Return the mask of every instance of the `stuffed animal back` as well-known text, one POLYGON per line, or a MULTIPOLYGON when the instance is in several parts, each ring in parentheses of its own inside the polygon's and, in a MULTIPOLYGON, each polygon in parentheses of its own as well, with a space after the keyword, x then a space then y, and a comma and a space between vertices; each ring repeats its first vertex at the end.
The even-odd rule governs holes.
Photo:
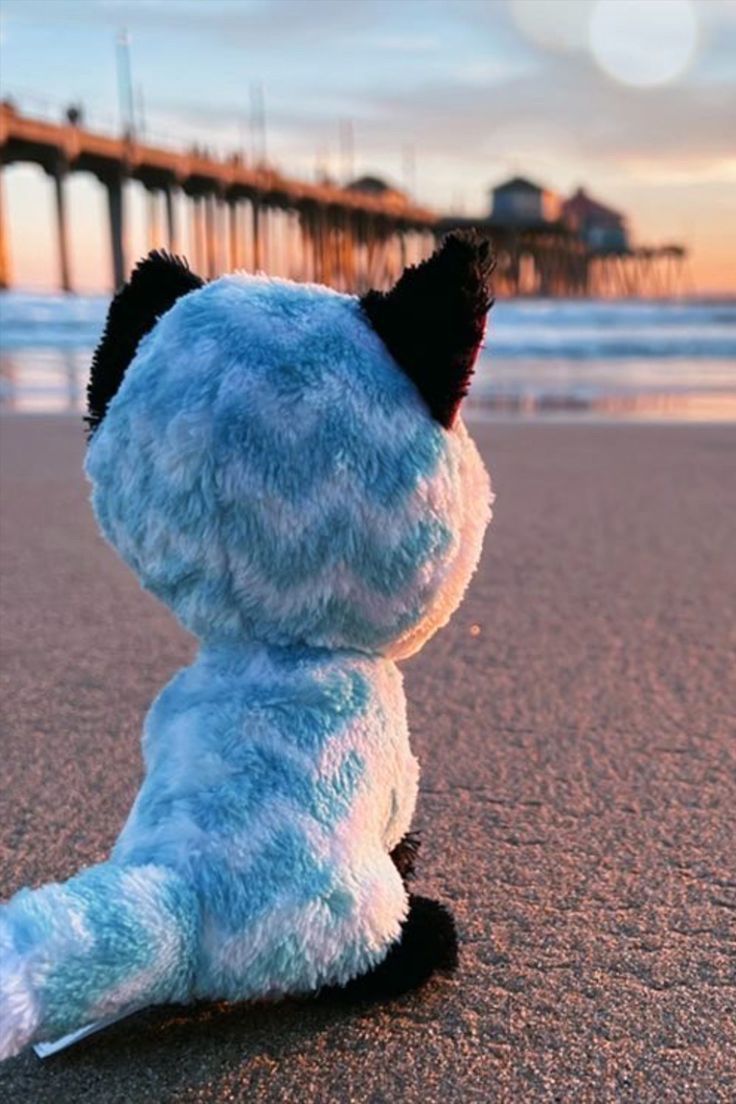
POLYGON ((417 844, 410 832, 419 772, 409 744, 404 693, 396 661, 414 654, 456 609, 478 561, 492 501, 488 475, 459 414, 486 326, 492 265, 488 243, 471 235, 450 235, 430 260, 406 270, 391 292, 352 297, 317 286, 236 273, 205 284, 179 259, 160 253, 148 255, 113 301, 90 377, 86 469, 102 533, 142 582, 200 640, 197 658, 162 690, 146 718, 143 737, 145 779, 109 859, 61 883, 19 891, 0 912, 0 1055, 151 1004, 209 999, 244 1000, 331 991, 347 998, 384 998, 410 990, 457 961, 453 917, 441 904, 408 892, 417 844))

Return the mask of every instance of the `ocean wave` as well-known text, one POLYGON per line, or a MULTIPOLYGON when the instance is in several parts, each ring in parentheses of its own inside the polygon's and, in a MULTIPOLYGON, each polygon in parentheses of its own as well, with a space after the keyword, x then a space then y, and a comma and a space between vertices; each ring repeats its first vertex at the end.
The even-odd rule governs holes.
MULTIPOLYGON (((736 359, 736 301, 686 301, 682 302, 546 300, 499 301, 492 311, 484 356, 503 359, 528 358, 572 360, 657 358, 736 359)), ((93 349, 101 336, 109 300, 107 296, 47 295, 10 292, 0 295, 0 350, 17 350, 26 348, 93 349)))

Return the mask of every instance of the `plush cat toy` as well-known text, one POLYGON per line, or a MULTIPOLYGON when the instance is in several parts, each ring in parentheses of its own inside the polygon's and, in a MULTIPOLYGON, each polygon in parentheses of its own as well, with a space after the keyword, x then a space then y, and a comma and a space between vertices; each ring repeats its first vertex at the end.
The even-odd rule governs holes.
POLYGON ((359 999, 397 995, 456 965, 456 937, 451 915, 441 904, 407 892, 416 846, 409 832, 417 791, 417 764, 409 747, 402 680, 395 662, 414 654, 456 609, 478 560, 492 500, 487 472, 458 414, 483 336, 489 304, 490 248, 481 238, 451 234, 430 260, 406 270, 392 291, 355 298, 321 287, 237 273, 205 284, 178 258, 155 252, 139 265, 112 304, 89 384, 87 473, 100 529, 140 579, 201 642, 198 657, 163 689, 147 716, 143 739, 145 779, 110 859, 61 883, 16 893, 0 914, 0 1050, 4 1056, 112 1015, 159 1003, 264 998, 329 989, 359 999))

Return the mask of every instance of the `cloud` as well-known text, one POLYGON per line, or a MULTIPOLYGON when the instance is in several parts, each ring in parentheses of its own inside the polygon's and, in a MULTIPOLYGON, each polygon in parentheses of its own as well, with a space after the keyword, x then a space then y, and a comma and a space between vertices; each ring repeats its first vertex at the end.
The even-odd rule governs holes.
POLYGON ((419 54, 437 51, 441 45, 440 39, 436 36, 425 34, 381 34, 370 40, 368 44, 378 49, 410 54, 415 53, 419 54))
POLYGON ((112 28, 126 26, 133 29, 158 27, 177 32, 194 32, 230 42, 239 41, 249 45, 274 44, 297 35, 303 40, 318 37, 324 39, 339 36, 344 30, 379 25, 390 9, 390 0, 242 0, 106 0, 5 0, 4 11, 11 18, 42 24, 74 23, 103 25, 112 28))
POLYGON ((736 186, 736 156, 716 157, 700 157, 696 156, 676 157, 650 157, 639 155, 622 158, 621 165, 633 181, 652 186, 672 188, 728 183, 736 186))
POLYGON ((541 79, 515 76, 499 81, 476 74, 470 79, 422 85, 401 96, 376 93, 372 98, 375 125, 410 131, 417 144, 427 149, 460 152, 469 145, 480 151, 493 151, 499 136, 532 130, 541 146, 558 149, 561 136, 568 135, 568 143, 585 149, 590 157, 609 161, 640 152, 648 155, 681 153, 718 156, 732 153, 733 92, 711 87, 674 86, 643 91, 619 86, 603 76, 586 61, 574 66, 564 59, 548 59, 541 79))

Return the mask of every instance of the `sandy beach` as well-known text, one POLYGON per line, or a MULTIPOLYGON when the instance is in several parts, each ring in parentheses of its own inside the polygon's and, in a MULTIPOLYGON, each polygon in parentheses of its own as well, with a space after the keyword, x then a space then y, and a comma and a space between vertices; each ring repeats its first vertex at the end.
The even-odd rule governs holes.
MULTIPOLYGON (((417 887, 451 904, 459 924, 463 954, 458 975, 388 1007, 346 1011, 322 1001, 262 1008, 210 1007, 148 1011, 42 1064, 32 1052, 0 1066, 0 1098, 21 1104, 226 1101, 419 1102, 695 1104, 736 1100, 735 852, 736 765, 733 601, 736 590, 736 430, 732 427, 506 423, 473 427, 494 476, 498 502, 479 573, 456 620, 404 668, 414 745, 423 769, 417 825, 424 839, 417 887)), ((81 471, 84 438, 74 418, 8 416, 1 419, 2 691, 0 893, 68 875, 104 857, 128 810, 140 778, 139 736, 142 718, 154 694, 194 650, 169 613, 143 592, 96 532, 81 471)))

